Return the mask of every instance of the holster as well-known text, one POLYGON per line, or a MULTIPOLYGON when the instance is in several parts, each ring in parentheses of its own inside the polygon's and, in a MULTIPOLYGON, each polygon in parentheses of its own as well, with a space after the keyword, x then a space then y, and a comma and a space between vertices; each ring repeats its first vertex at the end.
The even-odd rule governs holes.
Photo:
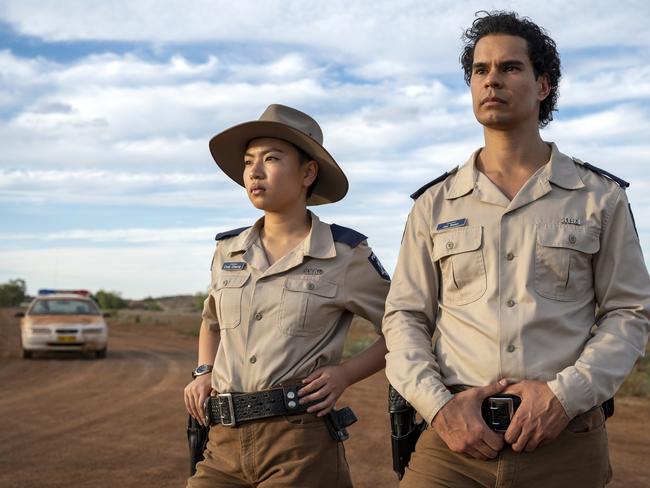
POLYGON ((400 481, 403 477, 405 469, 408 465, 412 453, 419 437, 426 427, 426 423, 423 421, 418 422, 416 416, 416 410, 389 384, 388 395, 388 402, 391 426, 391 441, 393 468, 397 475, 400 481))
POLYGON ((339 410, 333 409, 325 416, 325 423, 332 438, 337 441, 346 441, 349 437, 346 427, 356 422, 358 419, 350 407, 345 407, 339 410))
POLYGON ((204 459, 203 455, 208 439, 209 428, 202 426, 195 418, 188 414, 188 424, 187 433, 190 458, 190 474, 194 475, 196 471, 196 464, 204 459))

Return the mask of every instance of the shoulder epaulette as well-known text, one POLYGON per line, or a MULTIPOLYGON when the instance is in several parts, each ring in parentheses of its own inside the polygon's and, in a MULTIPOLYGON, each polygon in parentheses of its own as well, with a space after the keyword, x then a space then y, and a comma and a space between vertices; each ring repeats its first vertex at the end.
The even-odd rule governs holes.
POLYGON ((251 226, 247 227, 243 227, 219 233, 215 236, 215 240, 218 241, 227 238, 237 236, 250 227, 251 226))
POLYGON ((410 196, 414 201, 420 196, 428 189, 438 183, 442 182, 451 175, 458 171, 458 166, 429 182, 420 188, 410 196))
POLYGON ((580 164, 586 168, 611 180, 615 182, 623 188, 628 188, 630 185, 630 183, 618 177, 607 171, 597 167, 587 162, 584 162, 576 158, 573 158, 574 162, 580 164))
POLYGON ((332 233, 333 240, 337 242, 342 242, 348 245, 353 248, 357 246, 362 242, 368 238, 364 235, 350 228, 345 227, 335 224, 331 224, 330 229, 332 233))

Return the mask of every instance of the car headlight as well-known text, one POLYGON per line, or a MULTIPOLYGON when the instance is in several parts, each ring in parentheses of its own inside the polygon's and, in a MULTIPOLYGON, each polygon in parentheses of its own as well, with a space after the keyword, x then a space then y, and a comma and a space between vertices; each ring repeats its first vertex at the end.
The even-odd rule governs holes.
POLYGON ((32 334, 48 334, 51 332, 49 328, 35 327, 31 327, 30 330, 32 334))
POLYGON ((83 334, 88 335, 96 334, 100 334, 104 332, 104 329, 102 328, 87 328, 83 330, 83 334))

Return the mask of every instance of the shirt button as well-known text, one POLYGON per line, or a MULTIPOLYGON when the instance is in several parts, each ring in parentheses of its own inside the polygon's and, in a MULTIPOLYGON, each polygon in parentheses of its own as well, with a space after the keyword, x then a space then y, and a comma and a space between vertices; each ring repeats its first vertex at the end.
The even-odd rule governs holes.
POLYGON ((309 283, 308 282, 307 287, 309 290, 313 290, 315 287, 314 283, 309 283))
POLYGON ((506 350, 510 353, 514 352, 516 348, 515 345, 511 344, 507 346, 506 350))
POLYGON ((515 306, 516 302, 512 299, 508 299, 506 303, 507 306, 511 308, 515 306))
POLYGON ((259 321, 260 320, 264 317, 263 316, 262 314, 258 312, 258 313, 255 314, 254 318, 259 321))
POLYGON ((452 241, 448 241, 446 244, 446 248, 449 250, 453 249, 454 247, 454 243, 452 241))
POLYGON ((570 244, 575 244, 577 240, 575 235, 571 234, 568 239, 570 244))
POLYGON ((228 284, 229 281, 226 279, 222 281, 222 283, 224 286, 228 284))
POLYGON ((256 363, 256 356, 254 355, 249 358, 249 362, 253 364, 256 363))
POLYGON ((512 261, 514 258, 514 254, 512 252, 508 252, 506 255, 506 259, 509 261, 512 261))

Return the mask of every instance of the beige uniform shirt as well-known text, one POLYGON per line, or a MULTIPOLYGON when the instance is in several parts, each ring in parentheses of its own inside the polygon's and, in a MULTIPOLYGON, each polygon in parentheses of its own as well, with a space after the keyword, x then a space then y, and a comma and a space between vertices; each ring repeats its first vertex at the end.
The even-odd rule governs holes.
POLYGON ((643 355, 649 332, 650 282, 624 190, 618 184, 562 154, 553 143, 550 161, 536 172, 511 201, 474 165, 478 150, 456 173, 425 191, 414 204, 407 223, 387 303, 383 329, 388 348, 386 372, 391 383, 429 422, 451 397, 447 385, 484 386, 503 377, 546 381, 571 418, 612 397, 639 357, 643 355))
POLYGON ((211 289, 204 304, 203 323, 221 335, 212 375, 212 387, 219 392, 252 392, 262 390, 290 380, 302 379, 318 368, 340 362, 344 341, 354 313, 373 322, 379 334, 385 300, 390 281, 362 235, 350 229, 323 223, 312 213, 312 225, 309 235, 293 250, 270 267, 258 235, 264 219, 258 220, 255 225, 236 236, 218 241, 213 261, 211 289))

